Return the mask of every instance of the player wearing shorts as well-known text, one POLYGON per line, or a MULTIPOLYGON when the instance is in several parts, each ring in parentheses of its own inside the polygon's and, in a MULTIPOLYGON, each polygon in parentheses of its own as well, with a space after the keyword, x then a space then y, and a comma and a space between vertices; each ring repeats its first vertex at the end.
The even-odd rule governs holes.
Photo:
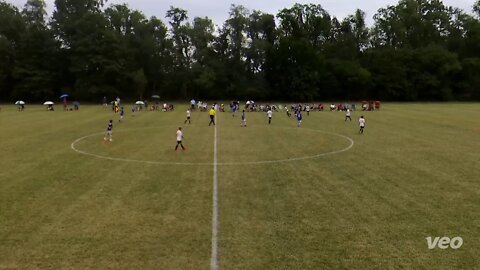
POLYGON ((124 109, 125 108, 121 107, 120 112, 120 117, 119 122, 123 122, 124 116, 124 109))
POLYGON ((297 127, 301 127, 300 126, 302 122, 302 115, 300 111, 298 111, 296 115, 297 117, 297 127))
POLYGON ((286 113, 288 117, 291 117, 291 113, 289 111, 287 107, 286 109, 286 113))
POLYGON ((187 122, 187 120, 190 125, 191 123, 191 111, 188 109, 187 108, 186 115, 186 120, 184 122, 185 125, 187 122))
POLYGON ((192 99, 190 102, 191 106, 191 110, 194 111, 195 109, 196 103, 195 99, 192 99))
POLYGON ((245 110, 242 111, 241 120, 241 127, 246 127, 246 119, 245 110))
POLYGON ((273 113, 271 109, 271 108, 267 111, 267 115, 269 120, 268 119, 269 126, 271 123, 271 121, 273 113))
POLYGON ((359 124, 360 128, 359 133, 362 134, 363 134, 365 126, 365 120, 363 116, 361 116, 359 120, 359 124))
POLYGON ((182 143, 183 138, 183 134, 182 129, 183 128, 179 127, 176 133, 177 140, 177 144, 175 148, 175 152, 177 150, 179 145, 181 146, 182 150, 185 150, 185 148, 182 143))
POLYGON ((107 141, 107 140, 111 142, 113 140, 112 137, 113 124, 113 120, 109 120, 109 122, 107 128, 106 134, 104 138, 105 141, 107 141))
POLYGON ((351 113, 350 109, 347 109, 345 118, 345 122, 346 122, 348 118, 349 119, 351 123, 352 120, 351 117, 351 113))

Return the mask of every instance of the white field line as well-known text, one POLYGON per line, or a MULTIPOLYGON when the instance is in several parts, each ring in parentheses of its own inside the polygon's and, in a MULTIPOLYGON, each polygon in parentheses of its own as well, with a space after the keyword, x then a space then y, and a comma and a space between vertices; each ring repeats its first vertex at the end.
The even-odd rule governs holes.
POLYGON ((219 228, 218 221, 218 185, 217 162, 217 131, 218 117, 217 122, 214 128, 214 151, 213 174, 213 196, 212 200, 213 202, 212 225, 212 235, 211 266, 211 270, 219 270, 218 263, 218 226, 219 228))
MULTIPOLYGON (((80 154, 102 159, 117 161, 139 163, 149 164, 154 165, 175 165, 198 166, 221 166, 244 165, 258 165, 273 164, 282 163, 312 159, 318 158, 331 155, 337 154, 348 151, 354 146, 354 140, 349 137, 340 134, 305 128, 302 129, 320 133, 326 134, 343 138, 349 142, 350 144, 346 147, 342 149, 335 151, 321 153, 314 155, 301 157, 291 158, 276 160, 269 160, 246 162, 227 162, 221 163, 217 162, 211 163, 177 162, 150 161, 146 160, 139 160, 123 158, 118 158, 94 154, 76 148, 76 144, 85 139, 90 137, 97 136, 105 133, 103 132, 95 133, 79 138, 73 142, 72 142, 70 146, 72 150, 80 154)), ((283 127, 280 129, 298 129, 294 128, 283 127)), ((137 129, 124 130, 124 131, 137 130, 137 129)), ((215 130, 216 132, 216 125, 215 130)))

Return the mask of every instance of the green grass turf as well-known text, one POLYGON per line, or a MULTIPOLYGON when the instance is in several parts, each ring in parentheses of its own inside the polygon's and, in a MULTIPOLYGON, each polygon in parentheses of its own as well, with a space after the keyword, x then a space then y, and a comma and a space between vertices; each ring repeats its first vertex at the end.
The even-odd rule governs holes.
MULTIPOLYGON (((480 152, 480 103, 448 104, 386 104, 380 112, 354 112, 352 122, 344 122, 344 112, 314 112, 304 118, 302 128, 295 128, 296 122, 282 113, 274 113, 272 126, 267 126, 265 113, 247 113, 247 128, 240 128, 240 119, 228 113, 218 113, 217 128, 219 199, 219 269, 480 269, 480 152), (427 249, 427 236, 461 236, 465 244, 458 250, 427 249), (231 164, 302 158, 343 149, 349 145, 348 140, 331 134, 349 136, 356 142, 349 151, 311 159, 269 164, 231 164), (357 120, 361 113, 365 115, 367 126, 364 135, 359 135, 357 120)), ((133 118, 127 110, 125 123, 118 123, 118 116, 98 106, 82 106, 79 112, 47 112, 44 107, 28 105, 25 112, 18 112, 14 106, 0 106, 0 269, 210 269, 214 128, 209 126, 207 113, 192 113, 192 125, 183 125, 186 106, 179 106, 175 112, 139 112, 133 118), (174 152, 176 128, 180 125, 184 127, 186 152, 174 152), (105 144, 102 134, 109 119, 114 119, 114 142, 105 144), (96 155, 136 161, 116 161, 79 154, 70 148, 71 142, 88 135, 74 145, 76 149, 96 155), (175 165, 162 163, 187 163, 191 165, 175 165)))

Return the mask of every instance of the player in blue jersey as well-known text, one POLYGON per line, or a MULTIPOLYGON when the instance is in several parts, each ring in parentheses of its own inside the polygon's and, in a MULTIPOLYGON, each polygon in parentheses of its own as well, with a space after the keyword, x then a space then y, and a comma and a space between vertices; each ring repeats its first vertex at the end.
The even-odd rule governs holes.
POLYGON ((302 122, 302 115, 300 111, 298 111, 296 115, 297 117, 297 127, 301 127, 300 126, 302 122))

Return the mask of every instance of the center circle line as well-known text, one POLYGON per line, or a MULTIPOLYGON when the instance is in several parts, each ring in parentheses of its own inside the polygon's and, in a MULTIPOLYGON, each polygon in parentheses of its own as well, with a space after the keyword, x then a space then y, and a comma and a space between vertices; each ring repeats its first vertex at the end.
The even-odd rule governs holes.
MULTIPOLYGON (((354 140, 347 136, 336 133, 302 127, 301 129, 335 136, 345 139, 349 141, 349 145, 343 149, 307 156, 275 160, 267 160, 244 162, 217 162, 216 164, 219 166, 248 165, 259 165, 283 163, 299 161, 317 158, 342 153, 350 150, 354 145, 354 140)), ((215 163, 209 162, 179 162, 157 161, 141 160, 121 158, 112 157, 101 155, 99 155, 81 150, 76 148, 76 144, 88 138, 103 134, 105 132, 97 132, 79 138, 71 143, 70 148, 75 152, 84 155, 107 160, 137 163, 141 163, 155 165, 173 165, 196 166, 211 166, 215 163)), ((119 132, 126 131, 163 128, 164 126, 159 127, 155 127, 135 128, 122 130, 119 132)), ((279 129, 297 129, 299 128, 287 127, 273 127, 279 129)))

